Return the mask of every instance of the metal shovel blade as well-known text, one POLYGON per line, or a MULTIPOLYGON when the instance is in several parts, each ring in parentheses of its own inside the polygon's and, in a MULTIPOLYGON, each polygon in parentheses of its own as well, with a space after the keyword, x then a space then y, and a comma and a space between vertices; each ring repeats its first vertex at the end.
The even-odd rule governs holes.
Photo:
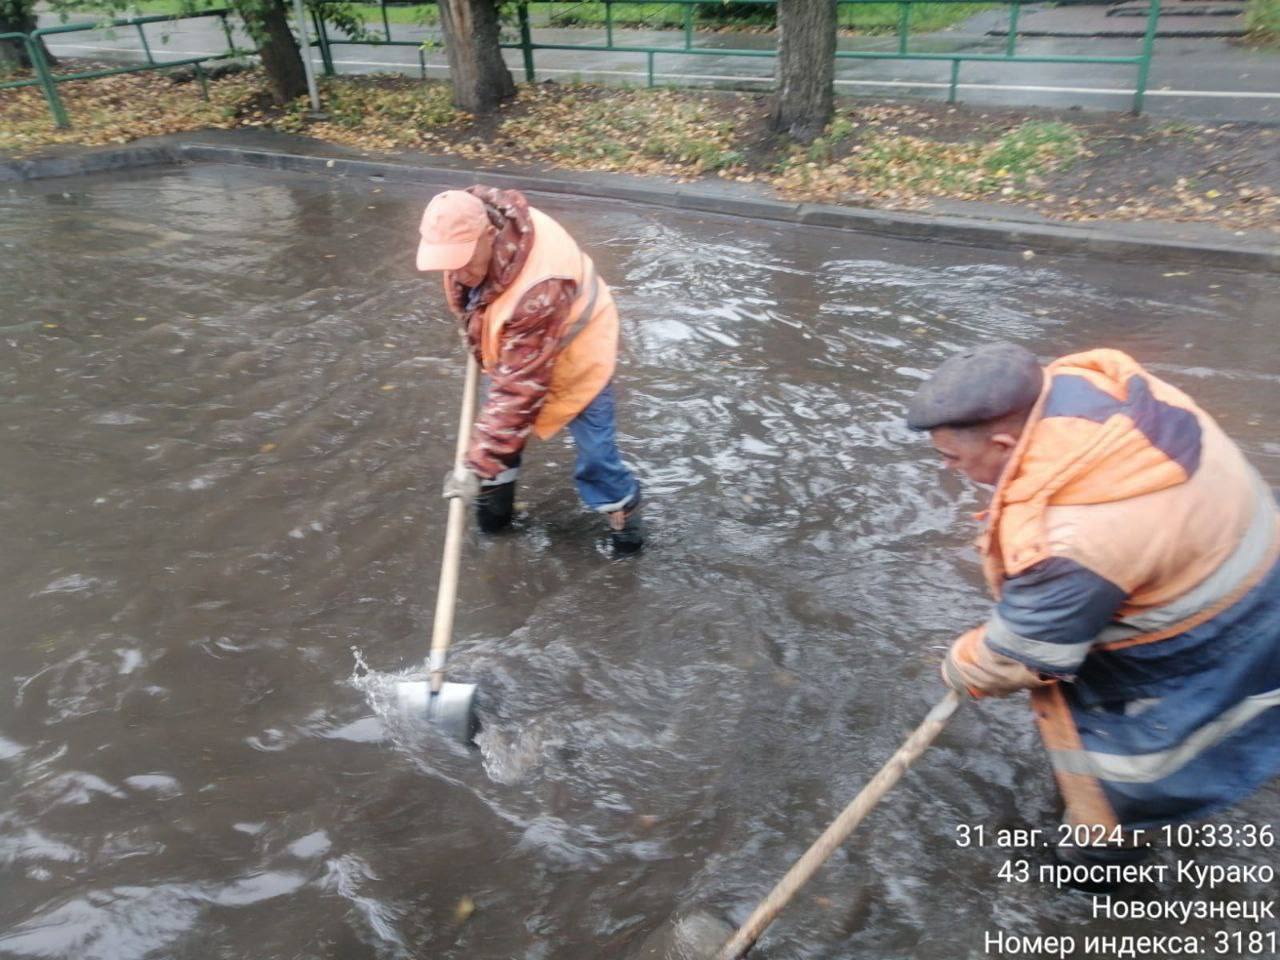
POLYGON ((473 684, 445 682, 438 693, 432 694, 429 681, 402 681, 396 685, 396 698, 399 709, 408 717, 425 718, 448 736, 464 744, 471 743, 478 726, 474 700, 477 686, 473 684))

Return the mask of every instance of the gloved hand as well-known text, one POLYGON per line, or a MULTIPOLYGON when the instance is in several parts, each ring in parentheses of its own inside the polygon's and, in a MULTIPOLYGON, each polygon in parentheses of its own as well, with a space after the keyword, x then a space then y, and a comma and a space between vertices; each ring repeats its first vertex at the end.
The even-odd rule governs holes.
POLYGON ((973 629, 960 636, 952 645, 943 663, 942 670, 944 682, 959 693, 977 699, 989 696, 1004 697, 1021 690, 1044 686, 1055 681, 1030 669, 1023 664, 993 650, 985 643, 986 626, 973 629))
POLYGON ((481 480, 479 476, 465 467, 460 466, 448 471, 444 478, 442 495, 445 499, 460 498, 466 503, 472 502, 480 491, 481 480))
POLYGON ((969 630, 954 641, 942 663, 942 676, 945 683, 964 698, 979 699, 987 695, 974 681, 973 673, 977 671, 977 663, 984 649, 985 627, 980 627, 969 630))

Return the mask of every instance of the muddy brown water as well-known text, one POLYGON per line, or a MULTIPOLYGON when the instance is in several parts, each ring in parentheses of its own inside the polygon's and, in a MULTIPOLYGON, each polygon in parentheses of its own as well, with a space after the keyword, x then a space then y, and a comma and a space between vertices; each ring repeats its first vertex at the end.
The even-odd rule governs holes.
MULTIPOLYGON (((626 339, 619 378, 622 446, 646 484, 651 541, 642 557, 614 563, 570 484, 572 449, 559 438, 531 450, 513 534, 466 542, 454 668, 484 689, 481 748, 464 751, 386 711, 389 687, 423 659, 445 515, 437 484, 450 455, 463 364, 437 285, 414 274, 410 254, 421 204, 432 191, 211 167, 17 187, 0 192, 0 891, 0 955, 24 958, 621 958, 674 912, 702 906, 738 922, 921 718, 941 690, 935 667, 949 637, 983 615, 979 571, 967 547, 981 495, 947 475, 901 423, 904 401, 924 373, 957 348, 1000 336, 1045 356, 1105 343, 1130 350, 1215 412, 1272 484, 1280 483, 1277 278, 970 250, 580 200, 541 198, 591 252, 618 296, 626 339)), ((1092 919, 1087 899, 996 878, 1008 851, 957 849, 956 824, 1053 826, 1057 802, 1023 700, 971 706, 775 926, 762 946, 768 958, 984 957, 984 934, 1166 933, 1170 925, 1092 919)), ((1274 823, 1280 790, 1272 784, 1224 820, 1274 823)), ((1274 851, 1209 851, 1210 863, 1275 863, 1274 851)), ((1215 898, 1263 897, 1258 885, 1239 884, 1215 898)), ((1176 883, 1159 896, 1196 896, 1176 883)))

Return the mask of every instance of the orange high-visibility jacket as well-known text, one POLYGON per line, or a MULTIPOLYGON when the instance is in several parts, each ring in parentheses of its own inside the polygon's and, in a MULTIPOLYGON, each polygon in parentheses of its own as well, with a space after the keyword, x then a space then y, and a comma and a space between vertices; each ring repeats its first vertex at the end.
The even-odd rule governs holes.
POLYGON ((982 546, 985 574, 997 603, 985 625, 959 638, 948 659, 950 678, 983 693, 1031 686, 1033 707, 1072 821, 1130 827, 1196 818, 1237 800, 1280 771, 1280 517, 1272 491, 1215 422, 1188 397, 1117 350, 1096 350, 1059 359, 1046 368, 1045 386, 993 495, 982 546))
POLYGON ((528 292, 540 282, 553 278, 574 280, 579 294, 558 334, 558 353, 554 360, 547 398, 534 422, 532 431, 543 440, 549 438, 585 409, 611 379, 616 365, 620 323, 609 287, 597 275, 592 260, 555 220, 530 206, 534 238, 532 248, 521 271, 511 285, 486 308, 481 333, 480 351, 483 368, 491 372, 500 357, 503 328, 528 292))

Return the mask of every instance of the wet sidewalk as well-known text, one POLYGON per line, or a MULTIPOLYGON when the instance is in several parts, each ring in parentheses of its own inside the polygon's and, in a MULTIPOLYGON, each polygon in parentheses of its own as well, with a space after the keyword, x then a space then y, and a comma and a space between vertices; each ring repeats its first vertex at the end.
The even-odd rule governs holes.
MULTIPOLYGON (((1241 46, 1229 39, 1170 36, 1157 40, 1145 109, 1153 115, 1194 119, 1273 122, 1280 119, 1280 55, 1241 46)), ((975 62, 962 65, 958 90, 961 102, 999 106, 1029 105, 1109 110, 1130 110, 1137 68, 1113 65, 975 62)), ((614 30, 614 44, 668 46, 673 52, 655 55, 654 78, 656 83, 768 89, 772 86, 772 59, 713 54, 685 55, 676 51, 684 43, 681 31, 614 30)), ((1036 3, 1023 9, 1019 31, 1029 31, 1018 45, 1020 55, 1137 56, 1142 42, 1136 37, 1032 36, 1077 20, 1088 26, 1098 18, 1136 29, 1132 18, 1105 17, 1097 7, 1055 8, 1036 3)), ((839 60, 835 81, 840 94, 883 96, 946 98, 950 65, 947 61, 839 60)), ((534 53, 537 78, 644 84, 648 77, 645 57, 639 54, 578 50, 539 50, 534 53)), ((335 48, 335 67, 341 73, 419 72, 418 43, 435 36, 433 29, 393 24, 393 37, 411 44, 403 47, 343 46, 335 48)), ((912 51, 1003 54, 1007 40, 998 33, 1008 21, 1004 11, 989 11, 946 31, 911 36, 912 51)), ((54 52, 70 56, 128 59, 140 56, 140 43, 132 29, 59 38, 50 44, 54 52)), ((166 40, 153 42, 157 55, 188 56, 225 51, 225 38, 216 23, 195 21, 164 28, 166 40)), ((695 41, 701 49, 772 49, 774 37, 760 34, 698 33, 695 41)), ((603 44, 604 30, 534 27, 535 43, 603 44)), ((897 48, 894 37, 841 37, 840 48, 887 52, 897 48)), ((428 77, 447 76, 445 55, 437 49, 424 56, 428 77)), ((514 76, 523 78, 523 62, 518 49, 504 51, 514 76)), ((44 17, 41 25, 58 22, 56 17, 44 17)))
MULTIPOLYGON (((1073 4, 1058 6, 1036 4, 1028 6, 1019 25, 1019 34, 1028 37, 1108 37, 1141 38, 1145 32, 1151 4, 1144 0, 1126 0, 1111 4, 1073 4)), ((1232 0, 1163 0, 1156 35, 1157 39, 1180 37, 1223 37, 1240 38, 1245 36, 1244 3, 1232 0)), ((1007 24, 991 27, 991 35, 1007 36, 1007 24)))

